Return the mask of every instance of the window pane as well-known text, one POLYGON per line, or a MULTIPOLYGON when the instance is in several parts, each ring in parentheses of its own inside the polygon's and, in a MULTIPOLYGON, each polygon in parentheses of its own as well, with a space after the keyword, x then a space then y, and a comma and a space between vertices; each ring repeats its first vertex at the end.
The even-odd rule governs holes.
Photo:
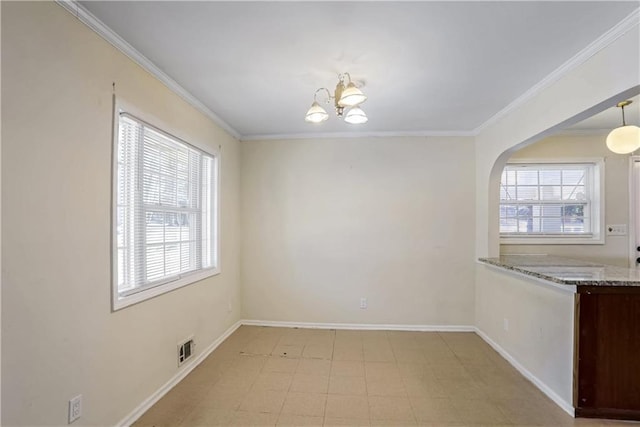
POLYGON ((531 228, 531 232, 534 233, 540 233, 541 231, 541 218, 539 217, 534 217, 530 220, 531 228))
POLYGON ((125 233, 124 226, 125 222, 126 208, 122 207, 118 207, 116 210, 116 241, 117 247, 121 247, 125 246, 125 233))
POLYGON ((541 186, 540 189, 540 198, 543 200, 561 200, 561 187, 559 186, 541 186))
POLYGON ((518 230, 518 226, 517 219, 515 218, 504 218, 500 220, 500 232, 503 233, 510 233, 517 232, 518 230))
POLYGON ((582 169, 578 170, 565 170, 562 172, 563 184, 566 185, 571 185, 584 184, 585 170, 582 169))
POLYGON ((166 206, 177 206, 176 200, 177 196, 176 190, 177 186, 175 179, 165 176, 160 177, 160 201, 161 205, 166 206))
POLYGON ((174 180, 177 174, 176 156, 176 152, 172 150, 165 150, 160 153, 160 173, 172 177, 174 180))
POLYGON ((503 170, 503 172, 501 176, 501 184, 507 186, 507 185, 512 186, 516 185, 516 171, 511 169, 510 170, 508 166, 503 170))
POLYGON ((151 244, 164 243, 164 213, 160 212, 151 211, 146 213, 146 243, 151 244))
POLYGON ((562 220, 560 217, 556 218, 550 218, 546 217, 540 219, 541 229, 540 231, 544 233, 562 233, 562 220))
POLYGON ((186 271, 190 270, 194 268, 194 264, 192 256, 192 247, 192 243, 182 243, 180 246, 180 271, 186 271))
POLYGON ((564 217, 563 220, 564 225, 563 230, 566 233, 583 233, 587 231, 585 227, 585 221, 584 217, 577 217, 574 216, 570 217, 564 217))
POLYGON ((165 242, 174 242, 179 240, 180 236, 180 226, 178 222, 177 213, 165 213, 165 242))
POLYGON ((180 231, 180 241, 187 241, 193 239, 196 237, 193 233, 193 229, 191 225, 194 221, 194 215, 191 215, 182 213, 179 215, 180 231))
POLYGON ((501 200, 515 200, 516 198, 516 187, 514 186, 508 186, 506 187, 501 187, 501 192, 500 196, 501 200))
POLYGON ((558 217, 562 216, 562 211, 563 207, 560 205, 542 205, 541 208, 542 216, 547 217, 558 217))
POLYGON ((124 258, 125 254, 123 249, 118 249, 117 251, 118 265, 119 266, 118 271, 118 287, 119 289, 123 287, 125 283, 125 277, 124 258))
POLYGON ((584 186, 563 186, 562 189, 562 196, 563 200, 586 200, 585 194, 585 190, 584 186))
POLYGON ((160 205, 160 179, 158 175, 150 173, 145 173, 143 176, 143 203, 151 205, 160 205))
POLYGON ((517 180, 517 185, 538 185, 538 170, 518 170, 516 178, 517 180))
POLYGON ((187 181, 183 180, 177 180, 177 206, 184 208, 190 207, 189 198, 189 185, 187 181))
POLYGON ((160 279, 165 275, 164 268, 164 246, 147 246, 146 251, 146 275, 148 281, 154 281, 160 279))
MULTIPOLYGON (((534 228, 534 218, 530 217, 531 218, 519 218, 518 227, 518 231, 524 233, 529 233, 539 231, 534 228)), ((536 224, 537 226, 537 222, 536 220, 536 224)))
POLYGON ((540 171, 540 185, 561 185, 561 170, 544 169, 540 171))
POLYGON ((585 206, 581 204, 576 204, 578 205, 565 205, 562 210, 562 215, 569 217, 571 216, 578 217, 583 217, 584 215, 584 208, 585 206))
POLYGON ((531 205, 519 205, 518 208, 518 212, 517 212, 519 217, 530 217, 532 216, 533 206, 531 205))
POLYGON ((180 245, 176 244, 165 245, 165 276, 172 276, 176 275, 180 273, 180 245))
POLYGON ((536 186, 519 186, 517 189, 517 199, 520 200, 538 200, 538 187, 536 186))
POLYGON ((515 217, 517 216, 518 206, 516 205, 501 205, 500 210, 500 216, 503 217, 515 217))

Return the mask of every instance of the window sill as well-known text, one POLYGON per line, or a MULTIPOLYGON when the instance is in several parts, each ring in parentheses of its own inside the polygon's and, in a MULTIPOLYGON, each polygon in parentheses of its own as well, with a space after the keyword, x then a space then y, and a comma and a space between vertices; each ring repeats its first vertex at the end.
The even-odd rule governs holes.
POLYGON ((605 243, 604 238, 595 236, 573 237, 527 236, 507 236, 503 237, 500 237, 500 244, 511 245, 602 245, 605 243))
POLYGON ((113 296, 112 307, 112 311, 117 311, 124 308, 169 292, 186 286, 212 276, 219 274, 220 268, 212 268, 210 269, 202 270, 163 284, 147 288, 138 292, 125 296, 121 296, 115 291, 113 296))

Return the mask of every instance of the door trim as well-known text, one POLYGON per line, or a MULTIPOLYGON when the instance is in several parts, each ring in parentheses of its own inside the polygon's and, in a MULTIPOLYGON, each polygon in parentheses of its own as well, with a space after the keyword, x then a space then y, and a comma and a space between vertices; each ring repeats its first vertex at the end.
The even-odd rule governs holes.
POLYGON ((636 225, 640 215, 640 209, 638 209, 638 204, 640 201, 640 197, 638 193, 640 192, 640 167, 638 171, 634 168, 635 163, 640 163, 640 155, 633 155, 629 157, 629 225, 628 230, 629 236, 628 240, 629 244, 629 268, 636 268, 636 260, 640 255, 640 254, 636 249, 640 244, 640 240, 638 239, 636 234, 640 231, 636 225))

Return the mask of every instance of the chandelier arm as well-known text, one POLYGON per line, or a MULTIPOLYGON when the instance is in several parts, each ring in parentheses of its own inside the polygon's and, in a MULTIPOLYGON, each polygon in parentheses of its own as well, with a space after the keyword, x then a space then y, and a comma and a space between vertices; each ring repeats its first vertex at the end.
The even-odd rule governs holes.
POLYGON ((333 99, 333 97, 330 92, 327 88, 322 87, 322 88, 317 89, 315 93, 314 94, 314 101, 318 102, 317 101, 317 94, 323 91, 325 91, 327 95, 328 99, 326 102, 326 103, 330 103, 331 99, 333 99))

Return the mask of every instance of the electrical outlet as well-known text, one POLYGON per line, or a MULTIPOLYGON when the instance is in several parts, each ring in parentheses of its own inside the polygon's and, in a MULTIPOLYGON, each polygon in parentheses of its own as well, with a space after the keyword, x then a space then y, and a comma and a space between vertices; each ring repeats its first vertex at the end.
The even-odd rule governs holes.
POLYGON ((505 317, 503 320, 503 325, 504 331, 508 331, 509 329, 509 320, 505 317))
POLYGON ((609 236, 626 236, 627 234, 627 225, 625 224, 613 224, 609 225, 606 225, 606 234, 609 236))
POLYGON ((230 299, 228 302, 227 309, 229 313, 232 312, 233 309, 232 302, 230 299))
POLYGON ((360 300, 360 309, 367 309, 367 299, 366 297, 362 297, 360 300))
POLYGON ((68 417, 68 423, 70 424, 81 417, 82 413, 82 395, 78 395, 69 400, 68 417))

